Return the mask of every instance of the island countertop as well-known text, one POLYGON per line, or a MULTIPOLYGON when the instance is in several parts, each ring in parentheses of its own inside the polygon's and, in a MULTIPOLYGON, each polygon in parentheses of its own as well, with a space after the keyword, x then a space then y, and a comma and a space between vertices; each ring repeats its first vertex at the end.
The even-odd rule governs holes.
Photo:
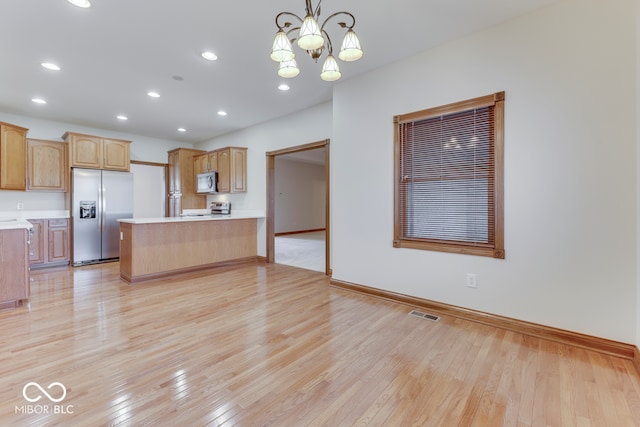
POLYGON ((198 215, 191 216, 169 217, 141 218, 119 219, 117 220, 121 223, 138 224, 151 224, 184 222, 203 221, 236 220, 234 219, 257 219, 265 217, 264 213, 259 211, 239 211, 239 212, 226 215, 220 214, 198 215))

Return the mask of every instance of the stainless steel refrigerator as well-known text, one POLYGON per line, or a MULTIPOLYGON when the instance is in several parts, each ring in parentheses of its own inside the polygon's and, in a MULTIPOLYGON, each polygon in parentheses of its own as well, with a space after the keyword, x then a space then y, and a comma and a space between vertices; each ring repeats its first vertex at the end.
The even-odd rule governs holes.
POLYGON ((119 246, 120 236, 118 219, 133 218, 133 174, 126 172, 73 168, 72 173, 72 188, 71 207, 73 244, 72 249, 72 261, 74 266, 114 260, 119 259, 119 246))

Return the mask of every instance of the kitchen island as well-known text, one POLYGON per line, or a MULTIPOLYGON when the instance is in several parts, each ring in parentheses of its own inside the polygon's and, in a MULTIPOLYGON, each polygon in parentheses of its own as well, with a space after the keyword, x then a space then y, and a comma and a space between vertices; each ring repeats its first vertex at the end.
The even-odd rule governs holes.
POLYGON ((234 214, 230 215, 214 215, 187 217, 174 217, 131 219, 119 219, 121 236, 120 243, 120 277, 130 284, 213 267, 257 260, 257 220, 264 215, 246 214, 234 214))
POLYGON ((32 228, 32 224, 25 220, 17 217, 13 218, 0 218, 0 308, 1 309, 14 308, 20 304, 20 302, 29 298, 30 291, 29 268, 29 233, 32 228))

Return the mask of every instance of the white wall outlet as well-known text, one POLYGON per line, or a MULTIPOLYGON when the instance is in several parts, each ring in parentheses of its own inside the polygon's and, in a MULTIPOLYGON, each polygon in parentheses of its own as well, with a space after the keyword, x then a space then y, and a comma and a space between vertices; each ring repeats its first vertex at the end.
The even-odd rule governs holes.
POLYGON ((123 238, 123 233, 121 230, 120 235, 120 239, 122 242, 123 238))
POLYGON ((17 210, 23 210, 24 208, 23 202, 17 202, 17 210))
POLYGON ((473 288, 477 288, 477 279, 476 274, 472 273, 468 273, 467 275, 467 279, 466 281, 467 287, 473 288))

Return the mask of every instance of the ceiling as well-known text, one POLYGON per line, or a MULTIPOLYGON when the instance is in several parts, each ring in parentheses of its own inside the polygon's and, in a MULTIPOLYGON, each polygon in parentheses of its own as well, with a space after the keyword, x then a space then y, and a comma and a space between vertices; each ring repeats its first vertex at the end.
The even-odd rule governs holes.
MULTIPOLYGON (((92 7, 83 10, 64 0, 21 0, 4 3, 4 18, 0 30, 2 65, 0 69, 0 111, 61 122, 170 140, 196 143, 331 100, 333 84, 319 79, 322 57, 318 64, 295 46, 301 74, 292 80, 277 76, 277 63, 270 60, 269 53, 276 30, 275 15, 282 10, 304 15, 304 0, 255 1, 172 0, 92 0, 92 7), (204 49, 217 53, 218 61, 206 61, 199 55, 204 49), (39 65, 43 62, 53 62, 61 66, 61 71, 49 71, 39 65), (285 92, 276 89, 284 81, 292 88, 285 92), (44 98, 48 102, 44 105, 32 103, 34 97, 44 98), (148 91, 157 91, 162 97, 155 99, 147 96, 148 91), (223 118, 216 114, 223 109, 229 114, 223 118), (127 115, 128 121, 117 120, 119 114, 127 115)), ((355 14, 355 28, 365 53, 360 61, 340 64, 343 81, 389 63, 546 5, 556 0, 325 0, 322 5, 321 19, 342 9, 355 14)), ((332 19, 326 27, 338 51, 343 32, 332 19)))

